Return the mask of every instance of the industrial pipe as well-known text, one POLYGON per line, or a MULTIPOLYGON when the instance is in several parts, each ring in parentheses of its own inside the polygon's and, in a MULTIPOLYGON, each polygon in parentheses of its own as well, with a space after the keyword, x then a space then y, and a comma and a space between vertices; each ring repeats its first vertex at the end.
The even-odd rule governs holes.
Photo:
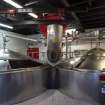
POLYGON ((47 28, 48 37, 47 42, 47 55, 48 63, 53 66, 54 66, 60 63, 61 55, 61 42, 63 41, 61 41, 63 33, 63 25, 55 24, 50 24, 52 25, 48 25, 47 28))

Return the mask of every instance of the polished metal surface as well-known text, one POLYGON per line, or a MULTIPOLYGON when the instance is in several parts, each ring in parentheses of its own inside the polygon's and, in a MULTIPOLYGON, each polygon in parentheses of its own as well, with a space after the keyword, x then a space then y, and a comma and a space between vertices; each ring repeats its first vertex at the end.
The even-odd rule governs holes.
POLYGON ((61 41, 63 33, 63 26, 58 24, 50 24, 52 25, 48 25, 47 28, 48 35, 47 42, 48 47, 46 48, 48 48, 47 51, 47 55, 48 63, 53 66, 57 65, 59 62, 61 58, 61 42, 63 41, 61 41))
POLYGON ((58 89, 60 84, 58 83, 60 82, 59 79, 59 70, 56 68, 48 67, 46 70, 45 74, 46 73, 45 75, 47 76, 45 76, 46 80, 46 85, 47 89, 58 89))
POLYGON ((0 53, 0 105, 12 105, 26 100, 39 95, 45 91, 46 91, 45 81, 45 73, 43 72, 46 72, 43 67, 44 67, 43 65, 37 62, 36 62, 29 58, 25 56, 15 52, 8 50, 1 50, 0 53))
POLYGON ((0 71, 0 105, 13 105, 20 102, 24 101, 33 97, 35 97, 41 94, 46 91, 46 87, 44 85, 45 82, 43 70, 39 69, 41 68, 35 67, 37 68, 31 68, 21 69, 17 71, 6 72, 2 73, 0 71))
MULTIPOLYGON (((47 66, 45 67, 40 64, 38 64, 38 65, 30 61, 28 60, 30 59, 22 59, 24 58, 18 59, 15 56, 15 59, 11 59, 3 60, 4 61, 0 63, 2 70, 5 66, 6 64, 7 71, 4 70, 0 71, 0 105, 12 105, 27 100, 31 98, 39 95, 49 89, 57 89, 66 96, 73 99, 73 100, 77 100, 77 102, 91 103, 88 105, 105 105, 105 93, 102 92, 102 85, 101 87, 103 81, 100 81, 100 75, 104 74, 104 70, 103 73, 101 70, 85 69, 69 69, 69 65, 68 64, 63 66, 63 64, 56 66, 57 67, 47 66), (64 66, 68 66, 68 70, 67 67, 64 66), (8 65, 9 63, 9 67, 8 65)), ((93 52, 97 51, 94 56, 99 56, 99 54, 102 55, 104 51, 102 50, 100 54, 99 52, 101 51, 95 50, 91 51, 93 52)), ((89 52, 88 51, 88 55, 94 54, 89 52)), ((75 103, 76 101, 72 104, 77 105, 75 103)), ((103 86, 105 85, 103 82, 103 86)), ((82 104, 77 104, 80 105, 82 104)))
POLYGON ((82 69, 95 70, 101 70, 105 69, 105 50, 104 50, 100 48, 95 48, 93 49, 88 52, 87 53, 81 60, 79 64, 78 63, 77 68, 82 69))
POLYGON ((9 67, 8 69, 9 66, 9 64, 8 60, 0 60, 0 71, 8 71, 9 67))
POLYGON ((29 59, 29 58, 19 53, 6 49, 4 50, 5 49, 1 49, 0 52, 0 60, 4 60, 13 59, 20 59, 18 60, 25 59, 29 59))
POLYGON ((59 90, 64 94, 68 96, 73 98, 74 99, 78 100, 92 103, 94 105, 105 105, 105 70, 104 72, 105 64, 105 50, 104 50, 100 48, 95 48, 91 50, 90 50, 86 55, 82 57, 80 61, 77 65, 76 68, 70 68, 70 69, 66 67, 60 68, 59 66, 60 88, 59 90), (100 78, 102 75, 102 80, 100 80, 100 78))
POLYGON ((30 58, 26 56, 13 51, 5 49, 6 50, 1 49, 3 50, 0 50, 0 71, 12 71, 12 69, 27 68, 36 67, 37 66, 41 66, 42 64, 36 61, 34 61, 30 58))
POLYGON ((103 92, 102 94, 101 81, 99 79, 99 78, 102 73, 101 71, 91 72, 93 71, 86 71, 88 70, 84 71, 72 70, 68 70, 61 68, 59 68, 60 78, 60 88, 59 90, 64 94, 74 99, 86 102, 92 103, 92 105, 105 105, 105 95, 103 92))
POLYGON ((95 104, 83 101, 74 99, 71 97, 71 98, 63 94, 59 91, 55 89, 53 89, 55 90, 51 89, 45 92, 39 96, 26 101, 15 105, 97 105, 99 104, 95 104))

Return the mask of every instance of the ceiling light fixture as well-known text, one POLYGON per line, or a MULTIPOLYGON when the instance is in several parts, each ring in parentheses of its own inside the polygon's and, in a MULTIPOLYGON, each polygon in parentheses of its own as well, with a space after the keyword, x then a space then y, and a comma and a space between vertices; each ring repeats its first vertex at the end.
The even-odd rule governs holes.
POLYGON ((32 1, 27 3, 23 6, 28 6, 38 3, 40 1, 32 1))
MULTIPOLYGON (((15 7, 16 8, 22 8, 24 7, 11 0, 4 0, 5 2, 15 7)), ((38 18, 38 15, 34 13, 28 13, 28 15, 32 16, 34 18, 38 18)))
POLYGON ((28 15, 32 16, 34 18, 38 18, 38 15, 37 15, 33 13, 28 13, 28 15))
POLYGON ((11 29, 13 29, 13 27, 9 25, 1 23, 0 22, 0 26, 3 27, 11 29))
POLYGON ((16 8, 24 8, 22 6, 11 0, 4 0, 5 2, 15 7, 16 8))

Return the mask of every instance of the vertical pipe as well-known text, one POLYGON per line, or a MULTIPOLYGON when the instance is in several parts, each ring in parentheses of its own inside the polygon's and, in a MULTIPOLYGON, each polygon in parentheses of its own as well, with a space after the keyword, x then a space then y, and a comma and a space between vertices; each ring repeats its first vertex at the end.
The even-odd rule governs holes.
POLYGON ((70 60, 72 57, 72 53, 71 46, 71 42, 69 43, 70 47, 70 50, 69 53, 70 51, 69 55, 70 53, 69 58, 70 60))
POLYGON ((47 59, 49 64, 53 66, 57 65, 60 61, 61 57, 61 46, 62 42, 61 44, 62 40, 63 30, 63 25, 55 24, 50 24, 52 25, 48 25, 47 28, 47 32, 48 36, 47 41, 47 59))
POLYGON ((66 41, 66 61, 68 58, 68 39, 69 38, 65 37, 66 41))
POLYGON ((89 49, 92 49, 93 45, 92 47, 93 44, 92 39, 91 37, 91 48, 89 49))

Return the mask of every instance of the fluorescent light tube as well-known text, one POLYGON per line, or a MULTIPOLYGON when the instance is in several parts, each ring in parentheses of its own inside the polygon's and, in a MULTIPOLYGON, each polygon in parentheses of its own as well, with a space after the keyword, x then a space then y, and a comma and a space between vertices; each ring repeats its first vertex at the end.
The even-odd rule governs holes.
POLYGON ((39 18, 37 17, 39 16, 34 13, 28 13, 28 15, 32 16, 34 18, 39 18))
POLYGON ((5 2, 15 7, 16 8, 24 8, 22 6, 11 0, 4 0, 5 2))
MULTIPOLYGON (((24 8, 22 6, 11 0, 4 0, 5 2, 15 7, 16 8, 24 8)), ((38 15, 37 15, 33 13, 28 13, 28 15, 32 16, 34 18, 38 18, 38 15)))
POLYGON ((13 29, 13 27, 12 26, 1 23, 0 22, 0 26, 3 27, 11 29, 13 29))

